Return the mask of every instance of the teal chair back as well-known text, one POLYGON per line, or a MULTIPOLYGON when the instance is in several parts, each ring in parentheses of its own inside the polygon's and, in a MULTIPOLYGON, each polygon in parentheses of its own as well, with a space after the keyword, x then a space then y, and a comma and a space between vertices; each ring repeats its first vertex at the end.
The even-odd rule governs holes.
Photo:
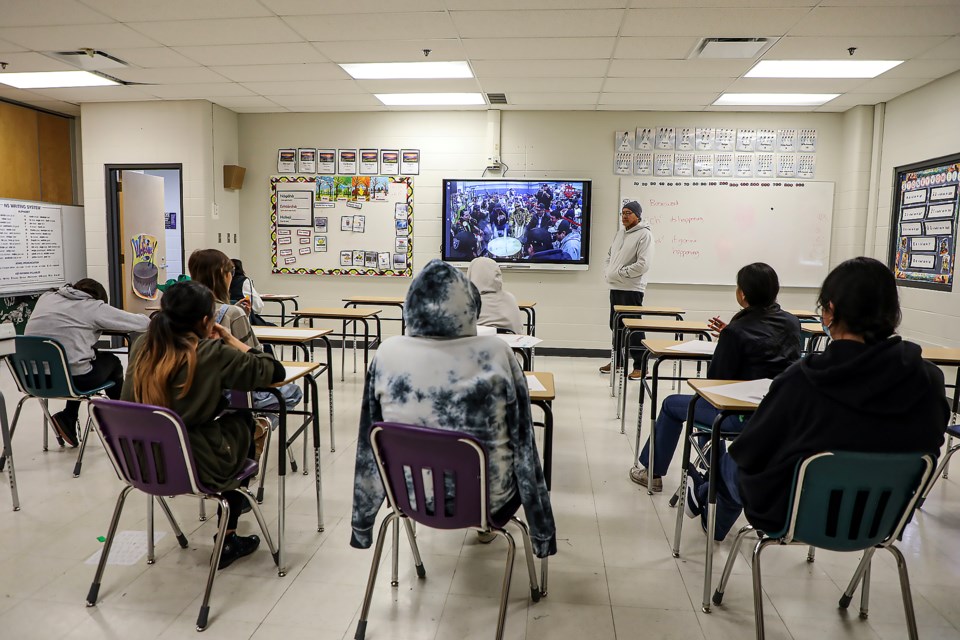
POLYGON ((16 379, 23 392, 34 397, 51 399, 77 397, 77 393, 73 386, 66 354, 62 345, 53 338, 37 336, 16 336, 15 341, 15 353, 8 357, 16 379))
POLYGON ((783 538, 785 542, 796 542, 834 551, 855 551, 894 541, 905 526, 933 470, 934 462, 931 456, 918 453, 860 453, 839 451, 822 453, 807 458, 800 463, 795 477, 789 519, 784 531, 767 534, 772 538, 783 538))

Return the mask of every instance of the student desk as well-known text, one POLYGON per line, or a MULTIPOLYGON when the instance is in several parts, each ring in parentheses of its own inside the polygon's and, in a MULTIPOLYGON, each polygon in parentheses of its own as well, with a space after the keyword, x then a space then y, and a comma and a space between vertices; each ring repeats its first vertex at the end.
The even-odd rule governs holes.
MULTIPOLYGON (((646 350, 643 356, 641 385, 634 452, 634 464, 636 464, 640 452, 641 430, 645 392, 650 395, 651 407, 648 471, 652 478, 654 464, 655 428, 658 406, 657 399, 658 383, 663 380, 685 381, 690 377, 681 376, 659 376, 659 369, 662 362, 667 360, 705 362, 712 359, 712 353, 705 353, 690 349, 681 350, 673 348, 685 343, 681 341, 659 340, 645 340, 641 342, 646 350), (650 358, 654 358, 652 370, 649 365, 650 358), (648 378, 648 370, 651 374, 648 378)), ((622 413, 621 418, 621 433, 624 433, 624 418, 622 413)), ((652 495, 652 482, 648 482, 648 495, 652 495)))
POLYGON ((801 335, 803 346, 802 351, 803 355, 808 355, 818 352, 817 347, 822 339, 830 341, 823 326, 819 324, 805 323, 801 323, 801 335))
MULTIPOLYGON (((953 389, 953 395, 951 401, 951 424, 955 424, 956 415, 960 406, 960 348, 928 347, 922 347, 922 354, 923 358, 939 366, 956 368, 956 376, 953 384, 947 384, 946 386, 953 389)), ((953 438, 948 431, 947 444, 948 449, 953 445, 953 438)), ((944 479, 948 478, 948 466, 944 466, 942 473, 944 479)))
POLYGON ((344 380, 347 327, 349 322, 353 329, 352 340, 354 355, 354 372, 356 372, 356 358, 357 322, 362 323, 364 328, 363 354, 364 358, 364 374, 368 366, 369 347, 380 344, 382 337, 380 317, 381 309, 335 308, 306 308, 293 311, 295 326, 299 326, 301 321, 307 319, 311 328, 315 319, 327 319, 338 320, 342 321, 341 344, 341 381, 344 380), (369 322, 372 318, 376 323, 376 336, 371 343, 369 322))
POLYGON ((261 314, 261 317, 280 318, 280 326, 286 326, 288 313, 287 315, 286 303, 291 302, 295 311, 299 309, 298 298, 298 294, 262 294, 261 299, 265 302, 273 302, 279 304, 281 310, 280 315, 272 314, 261 314))
POLYGON ((536 301, 518 301, 518 307, 526 316, 525 327, 527 335, 535 336, 536 324, 536 312, 535 308, 537 303, 536 301))
POLYGON ((787 309, 786 312, 793 315, 803 322, 806 321, 820 321, 820 314, 814 311, 802 310, 793 310, 787 309))
POLYGON ((617 416, 619 419, 625 410, 626 402, 626 394, 628 382, 627 369, 630 352, 630 341, 634 332, 661 333, 672 333, 676 339, 680 339, 687 334, 695 335, 707 340, 712 340, 712 331, 706 322, 677 320, 673 318, 662 317, 652 318, 626 318, 622 320, 624 329, 623 338, 619 346, 621 358, 620 365, 616 370, 620 378, 617 388, 618 393, 617 416))
POLYGON ((360 306, 389 306, 398 308, 400 312, 399 318, 387 317, 381 319, 388 321, 399 321, 401 324, 401 334, 405 335, 405 319, 403 313, 403 309, 406 297, 374 296, 354 296, 342 299, 345 303, 344 308, 356 308, 360 306))
POLYGON ((497 333, 496 336, 502 340, 517 354, 521 356, 522 365, 523 371, 528 371, 532 373, 533 363, 533 350, 536 345, 527 345, 532 336, 516 334, 505 334, 497 333))
MULTIPOLYGON (((621 321, 625 318, 641 318, 645 315, 650 316, 656 316, 671 317, 681 322, 686 311, 681 308, 622 305, 614 305, 613 309, 614 313, 613 325, 614 339, 611 350, 611 363, 616 361, 616 353, 620 351, 622 332, 621 321)), ((615 395, 614 384, 615 374, 611 365, 610 384, 611 396, 615 395)))
MULTIPOLYGON (((686 484, 688 480, 686 468, 691 450, 694 427, 694 406, 700 397, 720 411, 711 426, 710 438, 709 485, 707 506, 708 516, 702 609, 703 613, 709 613, 711 606, 711 586, 714 545, 713 541, 716 523, 717 483, 716 472, 720 455, 719 446, 721 437, 734 438, 738 433, 721 433, 719 426, 726 417, 739 415, 744 416, 753 413, 758 407, 757 403, 733 399, 711 392, 710 388, 742 381, 730 380, 708 380, 690 380, 688 383, 695 393, 688 410, 684 436, 683 463, 679 496, 680 501, 686 500, 686 484)), ((677 516, 673 548, 673 557, 679 557, 681 529, 684 516, 684 504, 676 504, 677 516)))
MULTIPOLYGON (((326 363, 320 363, 321 370, 312 373, 313 377, 326 371, 328 387, 328 399, 330 423, 329 431, 331 452, 335 451, 334 418, 333 380, 332 365, 332 347, 327 335, 333 332, 329 329, 319 329, 287 327, 253 326, 253 333, 261 343, 279 346, 293 346, 302 350, 304 363, 312 360, 308 346, 315 340, 321 340, 325 343, 326 355, 326 363)), ((304 458, 304 473, 306 473, 306 448, 304 458)))
POLYGON ((545 481, 548 490, 551 490, 553 437, 554 423, 552 408, 552 402, 556 396, 554 378, 553 373, 525 371, 525 375, 535 377, 545 389, 544 391, 529 391, 531 404, 542 409, 544 416, 544 434, 543 469, 545 481))

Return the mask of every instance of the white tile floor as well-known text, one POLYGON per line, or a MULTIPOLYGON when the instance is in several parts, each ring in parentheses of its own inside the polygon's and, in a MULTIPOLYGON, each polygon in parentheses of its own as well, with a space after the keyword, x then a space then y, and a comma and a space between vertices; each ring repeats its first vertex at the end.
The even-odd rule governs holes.
MULTIPOLYGON (((549 596, 535 605, 530 601, 521 557, 517 561, 505 636, 511 640, 640 638, 736 639, 753 637, 753 619, 748 562, 740 559, 722 605, 708 615, 700 612, 704 537, 697 526, 685 526, 682 558, 672 559, 669 548, 676 516, 663 494, 650 497, 627 479, 633 436, 620 434, 606 378, 597 375, 598 360, 540 357, 537 368, 556 373, 557 387, 553 504, 558 526, 559 553, 551 561, 549 596)), ((0 638, 185 638, 192 637, 214 531, 214 522, 199 523, 195 501, 179 499, 170 502, 191 544, 182 551, 170 534, 159 543, 156 565, 108 566, 97 608, 85 608, 84 600, 95 569, 83 562, 100 547, 120 485, 98 442, 89 447, 81 479, 71 478, 75 450, 40 451, 39 411, 30 403, 14 442, 22 511, 11 512, 9 492, 0 487, 0 638)), ((327 527, 318 535, 311 477, 289 475, 287 533, 290 573, 279 579, 265 550, 220 573, 214 588, 210 625, 203 638, 352 639, 372 552, 348 547, 353 467, 361 376, 348 374, 346 383, 336 382, 338 451, 322 457, 327 527)), ((486 547, 463 533, 438 533, 421 529, 418 539, 429 577, 418 582, 405 543, 401 545, 400 587, 390 588, 388 571, 381 571, 367 633, 369 639, 490 639, 494 632, 504 549, 502 540, 486 547)), ((906 637, 895 569, 888 553, 874 564, 870 619, 838 611, 836 603, 859 557, 819 552, 815 564, 806 564, 804 548, 770 548, 765 555, 766 628, 769 639, 896 639, 906 637)), ((960 638, 960 545, 960 487, 952 480, 939 483, 900 545, 908 560, 922 639, 960 638)), ((120 529, 145 530, 145 500, 134 493, 128 501, 120 529)), ((271 467, 264 510, 272 525, 276 520, 276 471, 271 467)), ((18 395, 4 366, 0 382, 11 415, 18 395)), ((727 554, 729 542, 717 546, 716 574, 727 554)), ((665 479, 668 492, 677 485, 678 472, 665 479)), ((246 516, 240 528, 253 532, 256 522, 246 516)), ((631 420, 636 412, 636 385, 632 385, 631 420)), ((158 510, 157 528, 167 527, 158 510)))

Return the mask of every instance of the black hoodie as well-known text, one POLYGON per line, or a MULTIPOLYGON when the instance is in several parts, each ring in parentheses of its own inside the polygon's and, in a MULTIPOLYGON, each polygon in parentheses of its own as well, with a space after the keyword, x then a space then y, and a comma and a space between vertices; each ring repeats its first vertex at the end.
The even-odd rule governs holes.
POLYGON ((774 380, 767 395, 741 434, 730 447, 729 453, 739 467, 740 495, 748 521, 758 529, 772 532, 780 530, 786 521, 790 490, 797 462, 811 454, 832 450, 868 452, 919 452, 938 456, 950 413, 945 395, 943 374, 936 366, 922 359, 920 347, 895 336, 872 346, 846 339, 831 342, 824 353, 812 355, 792 366, 774 380))

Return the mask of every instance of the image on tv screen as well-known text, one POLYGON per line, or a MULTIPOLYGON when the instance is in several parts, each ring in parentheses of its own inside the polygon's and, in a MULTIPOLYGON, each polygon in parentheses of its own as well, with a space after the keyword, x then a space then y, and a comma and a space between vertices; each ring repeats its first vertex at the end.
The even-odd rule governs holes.
POLYGON ((590 182, 581 180, 510 180, 506 179, 476 180, 444 180, 443 257, 448 261, 467 262, 476 257, 488 257, 501 262, 525 262, 587 264, 590 182))

